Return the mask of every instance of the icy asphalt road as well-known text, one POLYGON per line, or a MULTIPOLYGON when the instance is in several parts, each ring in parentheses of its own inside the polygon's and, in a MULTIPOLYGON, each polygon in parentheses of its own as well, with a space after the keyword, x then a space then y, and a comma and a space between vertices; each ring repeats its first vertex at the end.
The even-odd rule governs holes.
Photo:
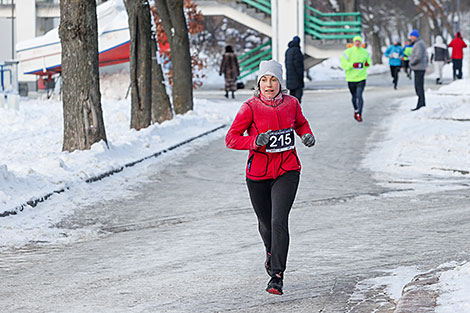
POLYGON ((127 200, 109 201, 78 209, 74 215, 64 220, 60 226, 66 229, 87 228, 100 231, 96 239, 65 245, 34 244, 24 248, 0 253, 0 312, 332 312, 393 312, 394 305, 381 287, 363 291, 362 296, 351 298, 357 283, 365 279, 382 275, 382 270, 406 266, 417 266, 424 270, 434 268, 447 261, 467 259, 470 246, 469 189, 417 195, 405 190, 381 187, 368 170, 359 166, 370 144, 381 139, 380 121, 394 110, 390 100, 415 93, 409 84, 396 92, 388 86, 366 87, 365 98, 364 123, 360 124, 353 120, 349 94, 346 90, 320 91, 306 91, 302 108, 317 136, 317 145, 312 149, 298 147, 303 169, 299 191, 290 219, 291 245, 285 281, 285 296, 268 295, 264 290, 268 278, 263 268, 264 252, 257 230, 256 219, 250 205, 244 181, 244 169, 247 153, 226 149, 222 138, 202 147, 162 170, 152 166, 145 169, 150 178, 145 184, 131 187, 134 195, 127 200))

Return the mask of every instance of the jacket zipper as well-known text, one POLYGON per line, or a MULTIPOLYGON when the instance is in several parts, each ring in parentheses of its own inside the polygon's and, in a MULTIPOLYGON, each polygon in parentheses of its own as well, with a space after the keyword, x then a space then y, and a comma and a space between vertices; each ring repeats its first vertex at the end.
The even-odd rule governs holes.
MULTIPOLYGON (((277 129, 280 129, 280 124, 279 117, 278 113, 277 108, 278 107, 274 106, 274 98, 273 101, 273 109, 276 116, 277 124, 277 129)), ((278 176, 278 169, 274 163, 273 161, 272 163, 272 167, 274 175, 274 178, 277 178, 278 176)))

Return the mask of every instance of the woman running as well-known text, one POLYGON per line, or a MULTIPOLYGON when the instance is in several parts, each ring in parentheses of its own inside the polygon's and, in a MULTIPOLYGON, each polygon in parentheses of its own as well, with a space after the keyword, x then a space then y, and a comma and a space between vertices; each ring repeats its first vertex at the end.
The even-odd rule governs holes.
POLYGON ((259 231, 266 249, 266 256, 265 267, 270 278, 266 289, 269 293, 283 295, 283 280, 287 257, 289 244, 288 217, 296 195, 301 167, 295 148, 295 138, 294 131, 300 137, 303 144, 308 147, 312 147, 315 143, 315 138, 296 98, 285 94, 282 84, 282 66, 274 60, 260 62, 257 84, 254 96, 242 105, 226 136, 225 141, 228 148, 240 150, 250 150, 246 170, 246 181, 251 201, 258 220, 259 231))

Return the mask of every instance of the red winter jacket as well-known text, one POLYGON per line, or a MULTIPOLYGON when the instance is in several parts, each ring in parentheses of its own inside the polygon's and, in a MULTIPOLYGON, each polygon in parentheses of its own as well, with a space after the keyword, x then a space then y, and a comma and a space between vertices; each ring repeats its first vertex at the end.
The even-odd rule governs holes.
POLYGON ((467 46, 464 41, 460 38, 456 36, 450 43, 450 44, 447 46, 452 48, 452 52, 451 57, 453 59, 463 59, 463 48, 466 48, 467 46))
POLYGON ((293 128, 300 137, 307 133, 312 133, 308 122, 302 113, 298 100, 294 96, 284 95, 282 93, 272 100, 265 99, 261 94, 260 98, 254 97, 245 102, 241 107, 226 136, 225 141, 227 147, 232 149, 241 150, 249 150, 249 156, 246 169, 246 174, 247 178, 255 180, 274 179, 289 171, 300 171, 301 165, 295 149, 296 148, 282 152, 272 153, 266 153, 266 146, 258 147, 255 142, 258 135, 269 130, 277 130, 289 128, 293 128), (243 135, 247 130, 247 136, 243 135))

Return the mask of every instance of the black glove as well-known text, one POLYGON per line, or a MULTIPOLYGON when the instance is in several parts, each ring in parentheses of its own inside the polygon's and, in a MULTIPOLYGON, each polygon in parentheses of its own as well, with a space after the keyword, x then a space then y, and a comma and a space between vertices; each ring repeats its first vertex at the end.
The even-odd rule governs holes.
POLYGON ((257 146, 261 147, 265 145, 269 142, 269 138, 270 136, 271 130, 268 130, 267 132, 259 134, 257 137, 255 142, 257 146))
POLYGON ((302 142, 305 146, 310 147, 314 146, 315 142, 316 142, 315 138, 312 134, 308 133, 306 134, 304 134, 301 138, 302 142))

